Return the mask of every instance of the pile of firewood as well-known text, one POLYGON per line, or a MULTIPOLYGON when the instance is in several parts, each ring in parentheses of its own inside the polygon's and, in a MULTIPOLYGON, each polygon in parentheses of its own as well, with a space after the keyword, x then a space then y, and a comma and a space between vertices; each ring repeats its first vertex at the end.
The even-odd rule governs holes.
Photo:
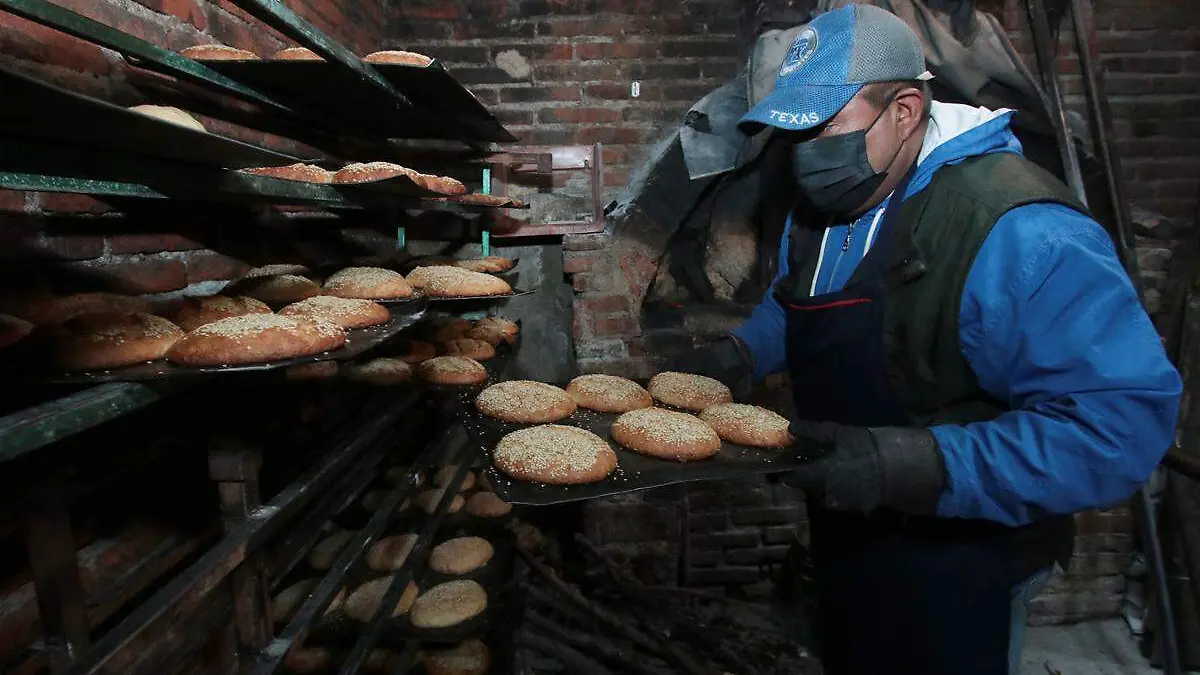
POLYGON ((558 569, 528 546, 517 546, 525 565, 519 583, 525 603, 522 624, 514 634, 518 653, 538 655, 538 659, 518 659, 517 675, 547 675, 551 672, 587 675, 815 675, 821 672, 819 663, 789 637, 770 606, 751 603, 691 589, 645 585, 579 535, 574 540, 605 567, 606 574, 573 583, 558 569))

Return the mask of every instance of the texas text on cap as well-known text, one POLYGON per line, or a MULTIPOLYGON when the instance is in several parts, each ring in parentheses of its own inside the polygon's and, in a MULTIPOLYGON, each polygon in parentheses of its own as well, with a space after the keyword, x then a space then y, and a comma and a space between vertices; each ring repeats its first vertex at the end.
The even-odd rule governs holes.
POLYGON ((798 33, 779 70, 774 90, 739 121, 739 127, 745 134, 755 134, 767 125, 786 130, 803 130, 819 126, 838 113, 860 90, 864 84, 875 82, 931 79, 918 38, 902 19, 883 9, 869 5, 852 4, 818 16, 798 33))

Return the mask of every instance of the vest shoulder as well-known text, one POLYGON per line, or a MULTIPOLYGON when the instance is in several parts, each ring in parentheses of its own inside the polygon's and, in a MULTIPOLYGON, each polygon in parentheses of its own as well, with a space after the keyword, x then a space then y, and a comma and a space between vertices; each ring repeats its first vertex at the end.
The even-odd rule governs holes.
POLYGON ((1086 210, 1075 198, 1068 187, 1049 172, 1018 154, 1007 152, 1001 152, 970 158, 958 164, 944 167, 938 171, 931 186, 936 191, 952 191, 968 198, 984 209, 999 215, 1018 206, 1034 203, 1059 203, 1086 214, 1086 210))

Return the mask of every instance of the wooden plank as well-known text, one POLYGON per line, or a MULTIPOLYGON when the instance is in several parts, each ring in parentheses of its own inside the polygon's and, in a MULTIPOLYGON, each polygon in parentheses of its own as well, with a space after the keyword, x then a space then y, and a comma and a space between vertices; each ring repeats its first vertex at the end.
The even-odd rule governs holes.
POLYGON ((89 627, 84 594, 80 579, 69 513, 64 503, 54 495, 46 494, 27 514, 27 542, 30 565, 32 569, 45 645, 49 653, 50 671, 53 675, 67 672, 80 654, 89 646, 89 627))

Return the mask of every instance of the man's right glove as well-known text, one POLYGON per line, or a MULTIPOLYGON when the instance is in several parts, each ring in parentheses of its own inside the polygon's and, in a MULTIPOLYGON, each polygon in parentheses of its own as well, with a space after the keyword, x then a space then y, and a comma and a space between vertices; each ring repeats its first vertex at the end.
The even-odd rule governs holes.
POLYGON ((701 347, 677 354, 668 361, 663 370, 703 375, 717 380, 729 387, 735 399, 742 400, 749 395, 753 381, 753 360, 748 348, 739 338, 729 335, 701 347))

